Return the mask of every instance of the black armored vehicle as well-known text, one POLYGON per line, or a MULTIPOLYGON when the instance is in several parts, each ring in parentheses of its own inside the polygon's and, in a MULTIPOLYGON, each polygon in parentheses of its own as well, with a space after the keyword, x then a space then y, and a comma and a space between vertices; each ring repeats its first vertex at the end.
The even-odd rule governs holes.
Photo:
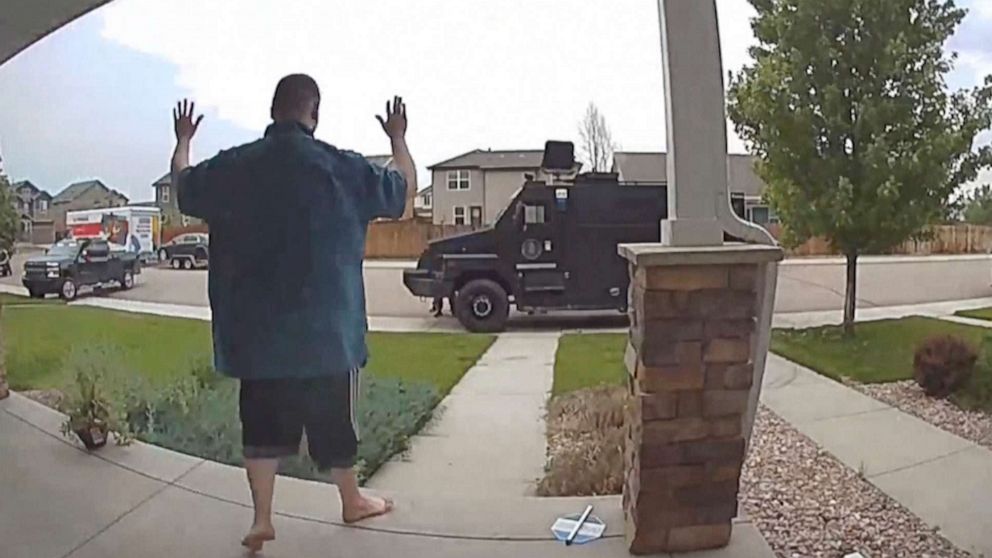
MULTIPOLYGON (((667 215, 667 191, 663 184, 621 184, 616 174, 587 173, 566 181, 526 181, 492 227, 431 242, 418 261, 418 267, 404 272, 404 284, 413 295, 436 299, 449 299, 455 315, 468 330, 478 332, 496 332, 504 329, 511 304, 523 312, 541 312, 549 310, 614 310, 625 312, 627 308, 628 271, 626 262, 618 255, 617 246, 624 243, 657 242, 660 237, 660 223, 667 215)), ((572 145, 549 142, 543 168, 568 168, 572 166, 572 145), (561 162, 561 154, 564 149, 566 162, 561 162)))

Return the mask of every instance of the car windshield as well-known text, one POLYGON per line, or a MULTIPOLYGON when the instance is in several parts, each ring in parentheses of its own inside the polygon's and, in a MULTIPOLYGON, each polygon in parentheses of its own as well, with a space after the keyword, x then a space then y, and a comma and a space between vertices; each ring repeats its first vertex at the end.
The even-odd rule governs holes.
POLYGON ((47 252, 47 255, 61 257, 74 257, 78 254, 79 248, 79 244, 73 242, 69 243, 58 243, 51 246, 47 252))

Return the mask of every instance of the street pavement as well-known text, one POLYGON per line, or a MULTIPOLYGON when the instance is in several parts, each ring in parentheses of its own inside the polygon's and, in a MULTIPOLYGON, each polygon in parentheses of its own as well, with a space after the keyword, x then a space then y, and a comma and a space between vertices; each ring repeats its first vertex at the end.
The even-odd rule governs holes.
MULTIPOLYGON (((964 256, 894 257, 863 257, 859 266, 858 291, 859 308, 907 305, 932 302, 992 297, 992 257, 983 255, 964 256)), ((781 265, 775 309, 777 313, 787 313, 837 310, 842 309, 845 284, 845 262, 839 258, 788 259, 781 265)), ((413 266, 413 262, 369 261, 365 266, 367 308, 370 316, 425 317, 431 302, 410 295, 402 284, 402 270, 413 266)), ((150 267, 144 269, 134 290, 109 294, 114 298, 189 306, 207 306, 207 271, 185 271, 150 267)), ((614 313, 572 315, 563 313, 526 319, 514 314, 515 320, 524 324, 549 325, 562 321, 567 328, 623 326, 622 319, 614 313)), ((20 273, 25 255, 19 254, 14 257, 15 276, 0 279, 0 283, 20 285, 20 273)))

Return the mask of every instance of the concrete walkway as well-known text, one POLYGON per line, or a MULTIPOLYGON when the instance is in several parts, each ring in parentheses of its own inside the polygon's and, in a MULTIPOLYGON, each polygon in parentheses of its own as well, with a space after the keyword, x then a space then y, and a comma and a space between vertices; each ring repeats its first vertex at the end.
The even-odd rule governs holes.
MULTIPOLYGON (((961 323, 967 323, 971 325, 979 325, 976 320, 971 320, 952 316, 958 311, 992 307, 992 297, 972 299, 915 304, 911 305, 859 308, 856 314, 857 321, 868 321, 888 319, 896 319, 911 316, 926 316, 954 321, 967 320, 961 323)), ((773 328, 801 328, 816 327, 828 325, 840 325, 843 321, 843 310, 830 310, 826 311, 787 313, 775 313, 773 320, 773 328)))
POLYGON ((553 382, 553 371, 558 339, 557 333, 502 334, 474 367, 470 369, 444 400, 435 415, 435 422, 413 439, 409 453, 386 464, 371 480, 369 486, 379 489, 426 495, 447 495, 469 497, 534 496, 535 483, 542 477, 546 460, 546 441, 545 422, 546 404, 553 382))
POLYGON ((945 537, 960 548, 978 555, 992 556, 992 451, 933 426, 926 422, 775 355, 769 355, 761 398, 764 404, 850 468, 862 473, 865 478, 931 526, 938 528, 945 537))
MULTIPOLYGON (((146 558, 206 557, 219 558, 245 556, 239 542, 251 519, 250 500, 242 469, 225 466, 139 443, 127 448, 108 447, 94 454, 86 453, 58 433, 62 415, 15 394, 0 403, 0 552, 3 558, 109 558, 139 556, 146 558)), ((475 498, 465 495, 426 498, 405 490, 394 494, 398 507, 394 513, 356 528, 341 525, 336 491, 328 485, 280 477, 275 504, 278 540, 266 546, 265 557, 320 558, 338 556, 434 558, 463 557, 570 556, 625 557, 620 497, 592 498, 530 498, 512 494, 489 498, 475 498), (587 503, 595 504, 595 513, 608 524, 606 538, 589 545, 569 548, 552 540, 549 527, 557 516, 581 511, 587 503)), ((752 523, 738 521, 730 547, 719 551, 685 555, 695 558, 769 558, 773 555, 752 523)), ((504 459, 488 464, 488 468, 500 467, 504 459)))

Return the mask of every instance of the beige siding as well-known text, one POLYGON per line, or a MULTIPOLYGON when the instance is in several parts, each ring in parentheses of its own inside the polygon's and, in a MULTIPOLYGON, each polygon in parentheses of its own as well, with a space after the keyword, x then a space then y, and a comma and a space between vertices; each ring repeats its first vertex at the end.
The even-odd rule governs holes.
POLYGON ((754 160, 751 156, 730 155, 728 159, 728 174, 729 190, 732 192, 739 192, 750 198, 760 198, 763 194, 765 186, 763 182, 757 175, 754 170, 754 160))
MULTIPOLYGON (((525 171, 519 170, 494 170, 485 172, 485 180, 484 184, 485 190, 483 213, 484 213, 484 223, 489 224, 495 222, 496 218, 511 200, 516 191, 522 187, 525 181, 524 175, 525 171)), ((526 171, 532 173, 537 171, 526 171)))
MULTIPOLYGON (((447 174, 450 169, 435 169, 433 173, 434 194, 433 205, 433 220, 435 224, 454 224, 454 207, 459 206, 468 208, 472 206, 484 206, 484 200, 483 196, 484 188, 483 171, 476 169, 470 170, 470 188, 466 190, 448 190, 447 174)), ((468 214, 466 208, 466 220, 468 214)))

